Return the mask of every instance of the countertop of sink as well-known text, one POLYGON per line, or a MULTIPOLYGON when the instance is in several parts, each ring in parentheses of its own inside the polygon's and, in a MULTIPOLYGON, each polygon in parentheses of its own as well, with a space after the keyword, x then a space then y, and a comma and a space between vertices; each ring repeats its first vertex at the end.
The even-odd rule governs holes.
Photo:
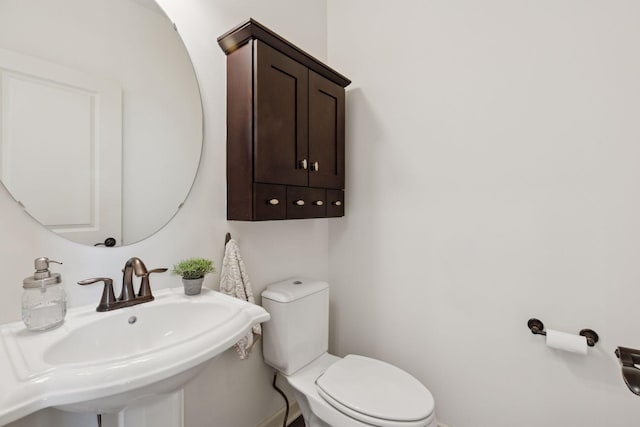
POLYGON ((104 313, 96 313, 94 305, 70 309, 62 326, 46 332, 28 332, 21 321, 0 325, 0 426, 47 407, 65 405, 101 398, 147 386, 171 377, 211 359, 234 345, 255 323, 267 321, 270 315, 261 307, 206 289, 199 296, 185 296, 182 287, 156 291, 152 302, 104 313), (138 343, 133 329, 137 327, 142 328, 144 339, 138 343), (169 315, 176 316, 176 309, 183 315, 168 319, 169 315), (191 320, 195 331, 185 326, 191 320), (132 316, 136 316, 136 323, 128 323, 132 316))

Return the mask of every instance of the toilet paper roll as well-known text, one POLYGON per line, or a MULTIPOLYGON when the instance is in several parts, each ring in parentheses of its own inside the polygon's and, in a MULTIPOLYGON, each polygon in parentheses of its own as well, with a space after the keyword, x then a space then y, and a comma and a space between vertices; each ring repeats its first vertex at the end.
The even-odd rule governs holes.
POLYGON ((548 347, 585 355, 587 354, 587 344, 586 337, 580 335, 572 334, 550 329, 546 329, 546 343, 548 347))

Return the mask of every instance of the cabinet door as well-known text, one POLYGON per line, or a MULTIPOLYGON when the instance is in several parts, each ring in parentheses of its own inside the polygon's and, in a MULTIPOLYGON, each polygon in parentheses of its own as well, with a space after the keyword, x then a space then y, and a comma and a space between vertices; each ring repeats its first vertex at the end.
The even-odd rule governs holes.
POLYGON ((254 109, 254 178, 256 182, 308 186, 308 92, 308 69, 300 64, 260 41, 255 41, 254 62, 255 66, 254 109))
POLYGON ((345 140, 345 93, 343 88, 314 72, 309 70, 309 157, 310 163, 309 186, 339 189, 343 189, 345 181, 345 160, 344 156, 345 150, 344 144, 345 140))

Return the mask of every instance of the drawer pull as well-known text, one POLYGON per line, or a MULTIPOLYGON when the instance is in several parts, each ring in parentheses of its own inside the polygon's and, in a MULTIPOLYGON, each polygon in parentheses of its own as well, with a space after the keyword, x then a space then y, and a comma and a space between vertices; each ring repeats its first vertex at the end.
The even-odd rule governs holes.
POLYGON ((332 204, 335 206, 341 206, 342 204, 342 202, 338 200, 339 201, 334 201, 332 204))
POLYGON ((273 205, 274 205, 274 206, 279 204, 280 202, 277 198, 273 198, 269 200, 268 199, 268 204, 273 205))
POLYGON ((313 162, 312 165, 311 170, 314 171, 319 171, 319 162, 317 161, 315 162, 313 162))
POLYGON ((324 204, 325 203, 321 200, 317 200, 319 201, 314 201, 313 204, 317 206, 323 206, 324 204))
POLYGON ((299 168, 305 170, 307 169, 308 165, 307 159, 305 157, 303 160, 299 161, 299 168))
POLYGON ((305 205, 305 201, 300 199, 300 200, 295 201, 294 204, 298 206, 303 206, 305 205))

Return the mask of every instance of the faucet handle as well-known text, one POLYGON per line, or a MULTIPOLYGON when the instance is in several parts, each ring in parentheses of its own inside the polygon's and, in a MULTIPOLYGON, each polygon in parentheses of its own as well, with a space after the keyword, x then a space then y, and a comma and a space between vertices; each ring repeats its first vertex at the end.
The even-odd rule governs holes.
POLYGON ((167 271, 167 268, 158 268, 147 271, 142 277, 140 287, 137 297, 140 298, 145 298, 151 300, 155 299, 152 294, 150 286, 149 275, 153 273, 162 273, 167 271))
POLYGON ((92 278, 78 281, 77 283, 83 286, 100 282, 104 282, 104 286, 102 296, 99 304, 96 309, 96 311, 102 312, 110 310, 116 302, 113 287, 113 280, 110 278, 92 278))

